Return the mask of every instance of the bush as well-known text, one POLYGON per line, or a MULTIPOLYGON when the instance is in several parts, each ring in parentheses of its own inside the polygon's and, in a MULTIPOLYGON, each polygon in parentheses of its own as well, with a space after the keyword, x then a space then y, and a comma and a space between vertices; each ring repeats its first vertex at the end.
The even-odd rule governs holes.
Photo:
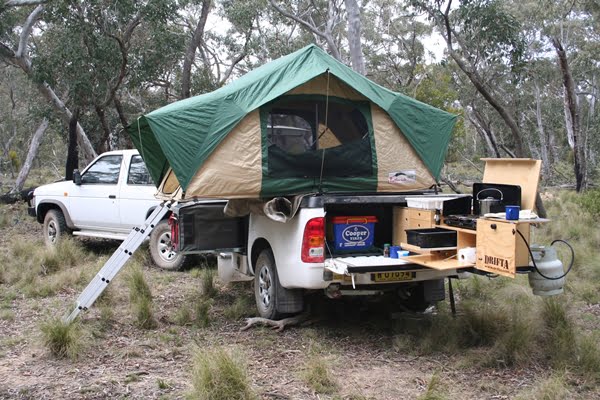
POLYGON ((252 391, 247 373, 246 368, 240 359, 231 356, 221 348, 216 349, 202 350, 198 350, 194 357, 192 372, 192 382, 193 390, 190 394, 190 398, 205 400, 226 400, 235 399, 239 400, 256 399, 256 395, 252 391))
POLYGON ((75 322, 66 323, 59 319, 52 319, 43 323, 41 327, 44 343, 52 355, 59 358, 66 358, 75 359, 80 355, 82 347, 82 331, 79 324, 75 322))

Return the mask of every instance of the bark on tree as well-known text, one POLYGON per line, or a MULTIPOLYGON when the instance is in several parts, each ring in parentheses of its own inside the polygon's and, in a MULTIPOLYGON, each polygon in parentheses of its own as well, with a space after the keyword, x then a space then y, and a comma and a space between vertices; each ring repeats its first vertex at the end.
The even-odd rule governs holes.
POLYGON ((363 75, 367 74, 366 73, 364 58, 361 43, 361 31, 360 10, 356 0, 345 0, 348 27, 347 30, 347 37, 349 45, 351 63, 353 70, 363 75))
POLYGON ((78 159, 77 136, 77 130, 79 113, 79 109, 76 109, 72 115, 71 119, 69 123, 69 138, 67 156, 65 167, 65 180, 69 181, 73 179, 73 171, 78 168, 78 159))
POLYGON ((581 192, 587 188, 587 167, 585 149, 585 139, 581 128, 579 106, 575 90, 575 85, 570 68, 566 52, 559 38, 553 37, 551 40, 556 52, 559 66, 561 71, 564 91, 564 112, 568 143, 573 150, 574 160, 574 166, 577 192, 581 192))
POLYGON ((95 109, 96 113, 100 121, 101 126, 103 131, 103 138, 100 145, 100 153, 112 150, 111 139, 111 133, 110 128, 108 122, 106 118, 106 114, 103 108, 97 105, 96 104, 95 109))
POLYGON ((542 111, 541 101, 540 96, 540 90, 537 81, 535 83, 536 113, 536 119, 538 128, 538 132, 540 143, 540 154, 542 161, 542 175, 549 179, 551 170, 550 167, 549 155, 548 146, 549 141, 543 124, 542 111))
POLYGON ((211 0, 204 0, 202 4, 201 13, 199 20, 195 29, 191 40, 187 48, 185 55, 182 73, 182 85, 181 98, 189 98, 191 95, 191 71, 197 49, 203 41, 205 27, 210 10, 212 2, 211 0))
POLYGON ((48 127, 49 123, 48 119, 44 118, 32 137, 27 156, 25 161, 23 165, 20 170, 15 182, 14 186, 10 193, 15 193, 21 191, 30 171, 34 160, 37 155, 40 143, 42 138, 48 127))

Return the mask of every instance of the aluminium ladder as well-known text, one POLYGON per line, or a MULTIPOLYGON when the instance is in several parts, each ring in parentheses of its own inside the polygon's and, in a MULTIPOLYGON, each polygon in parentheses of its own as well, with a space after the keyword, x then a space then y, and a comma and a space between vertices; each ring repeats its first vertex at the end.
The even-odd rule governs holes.
POLYGON ((70 323, 78 316, 81 311, 87 311, 104 291, 108 285, 152 231, 154 227, 158 224, 169 211, 174 203, 171 201, 167 201, 156 207, 146 220, 142 226, 133 228, 131 232, 115 252, 109 259, 80 295, 77 300, 76 305, 72 312, 63 318, 63 322, 70 323))

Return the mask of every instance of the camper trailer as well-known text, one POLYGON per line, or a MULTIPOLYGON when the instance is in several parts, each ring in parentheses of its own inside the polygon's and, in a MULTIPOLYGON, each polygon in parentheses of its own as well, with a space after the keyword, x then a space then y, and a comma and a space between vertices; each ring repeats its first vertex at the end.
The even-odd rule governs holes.
POLYGON ((530 277, 535 291, 542 294, 560 293, 565 276, 547 251, 529 248, 530 225, 546 222, 532 213, 520 215, 518 207, 533 210, 541 163, 531 159, 487 160, 484 181, 472 195, 440 195, 435 192, 456 116, 380 86, 338 62, 313 44, 263 66, 213 92, 179 101, 142 116, 127 129, 158 187, 157 197, 166 202, 120 247, 80 297, 70 320, 89 307, 151 230, 167 217, 171 226, 171 249, 183 254, 217 252, 219 275, 225 282, 253 280, 258 314, 271 319, 303 311, 306 292, 321 291, 329 297, 387 295, 407 309, 420 311, 445 298, 444 279, 460 277, 463 271, 514 277, 517 272, 529 271, 529 255, 551 270, 538 277, 538 266, 530 277))

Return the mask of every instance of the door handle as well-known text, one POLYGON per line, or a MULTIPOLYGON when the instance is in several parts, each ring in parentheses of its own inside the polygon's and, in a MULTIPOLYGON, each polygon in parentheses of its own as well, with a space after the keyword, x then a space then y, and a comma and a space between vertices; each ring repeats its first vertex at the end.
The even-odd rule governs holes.
POLYGON ((111 199, 116 199, 116 195, 109 195, 108 198, 111 199))

